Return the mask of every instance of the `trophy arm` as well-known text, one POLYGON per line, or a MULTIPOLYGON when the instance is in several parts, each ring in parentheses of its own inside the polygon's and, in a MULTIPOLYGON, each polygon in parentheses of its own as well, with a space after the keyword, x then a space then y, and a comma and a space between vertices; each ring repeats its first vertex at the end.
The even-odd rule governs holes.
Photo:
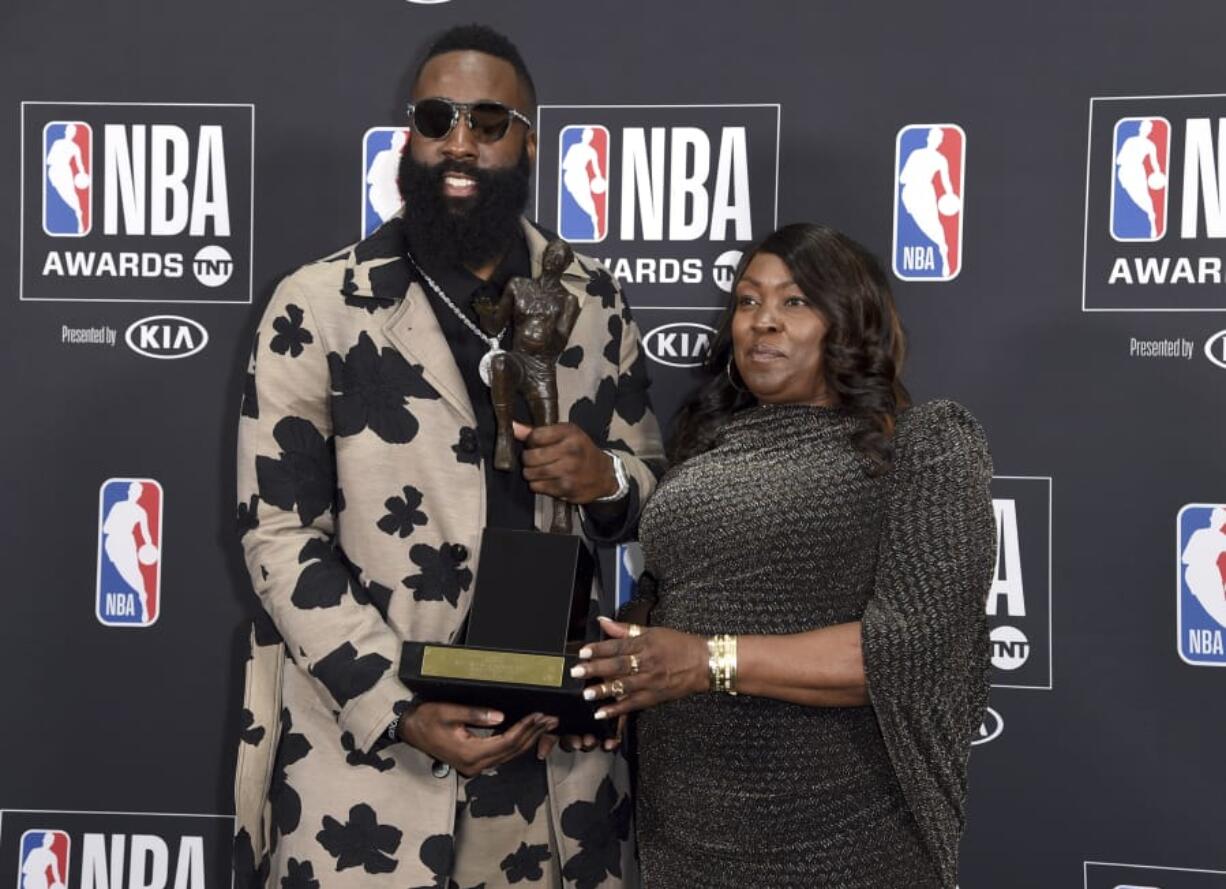
POLYGON ((580 309, 578 299, 572 294, 567 291, 561 310, 557 316, 556 330, 563 347, 568 340, 577 320, 580 309))

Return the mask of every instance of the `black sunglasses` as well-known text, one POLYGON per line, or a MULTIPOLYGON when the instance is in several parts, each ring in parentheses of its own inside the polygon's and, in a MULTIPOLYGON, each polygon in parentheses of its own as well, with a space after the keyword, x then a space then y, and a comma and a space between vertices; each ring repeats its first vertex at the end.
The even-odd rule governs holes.
POLYGON ((460 118, 461 112, 466 116, 469 128, 478 143, 494 143, 505 136, 514 120, 519 120, 529 129, 533 128, 533 122, 520 112, 499 102, 490 100, 471 103, 461 103, 445 98, 435 97, 408 104, 407 110, 413 129, 422 136, 429 139, 443 139, 450 133, 460 118))

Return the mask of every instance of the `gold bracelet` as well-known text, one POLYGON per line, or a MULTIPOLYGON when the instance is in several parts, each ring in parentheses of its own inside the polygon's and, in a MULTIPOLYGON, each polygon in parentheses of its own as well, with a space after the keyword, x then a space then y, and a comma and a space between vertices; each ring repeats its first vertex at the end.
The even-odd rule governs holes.
POLYGON ((737 637, 733 635, 719 634, 708 638, 708 664, 711 690, 736 696, 737 658, 737 637))

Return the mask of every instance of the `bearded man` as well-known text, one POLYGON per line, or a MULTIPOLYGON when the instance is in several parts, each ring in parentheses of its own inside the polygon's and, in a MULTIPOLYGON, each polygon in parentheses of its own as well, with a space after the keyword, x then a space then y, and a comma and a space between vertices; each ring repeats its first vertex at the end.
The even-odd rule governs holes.
MULTIPOLYGON (((472 301, 501 291, 510 277, 538 275, 548 235, 522 217, 536 150, 535 91, 526 67, 510 40, 483 26, 464 26, 444 33, 427 51, 414 82, 409 108, 412 132, 398 172, 406 209, 363 241, 292 273, 276 288, 255 339, 240 417, 238 456, 239 524, 247 566, 266 617, 253 630, 236 779, 238 885, 288 887, 621 887, 632 861, 625 765, 614 740, 598 746, 592 737, 555 744, 556 719, 537 713, 508 726, 497 710, 418 701, 397 676, 403 640, 457 642, 474 587, 483 528, 544 529, 552 496, 569 502, 589 543, 629 536, 663 466, 660 434, 649 404, 639 334, 615 281, 597 262, 577 255, 561 277, 581 306, 558 371, 561 424, 516 431, 524 446, 516 472, 493 469, 496 422, 480 364, 489 351, 510 344, 511 330, 492 340, 480 331, 472 301)), ((514 416, 526 423, 530 413, 518 402, 514 416)))

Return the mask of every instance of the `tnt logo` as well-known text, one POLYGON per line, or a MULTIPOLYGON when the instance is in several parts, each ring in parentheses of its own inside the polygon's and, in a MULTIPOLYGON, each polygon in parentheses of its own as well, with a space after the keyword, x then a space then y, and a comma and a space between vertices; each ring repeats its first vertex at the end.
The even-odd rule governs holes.
POLYGON ((18 889, 66 889, 69 877, 69 859, 71 844, 69 835, 62 830, 26 830, 20 838, 18 889))
POLYGON ((743 257, 743 250, 729 250, 717 257, 713 266, 712 275, 714 283, 725 293, 731 293, 733 283, 737 269, 743 257))
POLYGON ((82 121, 54 121, 45 125, 43 132, 44 187, 43 192, 43 231, 54 237, 82 237, 90 232, 92 225, 92 209, 93 131, 89 124, 82 121))
POLYGON ((367 130, 363 138, 362 193, 362 237, 366 238, 400 211, 403 202, 398 185, 398 173, 401 156, 406 149, 411 132, 410 128, 394 127, 375 127, 367 130))
POLYGON ((1158 241, 1165 235, 1167 224, 1167 188, 1170 147, 1170 122, 1161 117, 1148 118, 1122 118, 1114 126, 1113 179, 1110 214, 1111 234, 1117 241, 1158 241))
POLYGON ((558 231, 563 238, 576 243, 590 243, 603 241, 608 234, 609 130, 601 124, 563 126, 560 135, 560 155, 558 201, 558 231))
POLYGON ((903 280, 951 281, 960 272, 962 257, 963 185, 965 162, 965 133, 955 124, 907 125, 899 131, 896 141, 893 268, 896 275, 903 280))
POLYGON ((1190 504, 1183 507, 1178 514, 1178 578, 1177 582, 1178 646, 1180 657, 1191 665, 1226 666, 1226 649, 1223 638, 1226 628, 1226 504, 1190 504))
POLYGON ((596 254, 616 279, 635 286, 636 308, 722 309, 725 299, 719 288, 727 274, 717 264, 776 226, 780 109, 778 105, 572 106, 543 105, 539 107, 536 214, 539 220, 557 219, 553 227, 566 239, 579 244, 601 244, 596 254))
POLYGON ((253 106, 225 105, 22 102, 22 171, 19 297, 23 300, 243 303, 251 301, 253 106))
POLYGON ((96 616, 106 626, 151 626, 160 614, 160 586, 163 492, 159 483, 151 479, 114 478, 102 483, 99 499, 99 542, 96 599, 96 616))

